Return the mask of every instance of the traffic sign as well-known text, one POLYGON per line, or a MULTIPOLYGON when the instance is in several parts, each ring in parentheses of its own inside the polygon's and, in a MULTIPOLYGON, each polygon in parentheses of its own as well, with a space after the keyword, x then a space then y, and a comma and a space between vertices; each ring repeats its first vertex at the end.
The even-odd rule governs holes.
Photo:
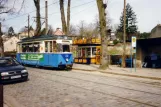
POLYGON ((136 37, 132 37, 132 47, 136 47, 136 37))

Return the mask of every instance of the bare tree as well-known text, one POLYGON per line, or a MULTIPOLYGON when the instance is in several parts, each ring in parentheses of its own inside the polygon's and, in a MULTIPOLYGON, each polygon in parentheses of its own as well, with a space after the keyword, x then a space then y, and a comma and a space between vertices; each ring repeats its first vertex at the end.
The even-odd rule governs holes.
POLYGON ((70 24, 70 10, 71 0, 68 0, 68 4, 67 13, 67 36, 69 34, 70 24))
POLYGON ((101 40, 101 62, 100 69, 106 69, 108 66, 108 61, 107 46, 108 46, 107 43, 106 30, 107 28, 106 23, 106 19, 105 10, 106 6, 103 2, 103 0, 97 0, 97 4, 99 15, 100 30, 101 40))
MULTIPOLYGON (((11 12, 12 12, 12 8, 8 8, 6 5, 8 1, 9 0, 0 0, 0 15, 3 14, 7 14, 11 12)), ((2 35, 1 26, 1 22, 0 25, 0 45, 1 55, 3 58, 4 54, 4 48, 2 35)))
POLYGON ((49 29, 47 34, 49 35, 53 35, 54 30, 52 26, 50 24, 49 26, 48 30, 49 29))
POLYGON ((61 17, 62 25, 62 29, 65 34, 67 34, 67 29, 65 17, 64 8, 64 0, 59 0, 60 2, 60 7, 61 17))
POLYGON ((78 25, 79 36, 82 37, 84 36, 85 28, 85 22, 83 20, 79 22, 81 23, 78 25))
POLYGON ((1 26, 1 22, 0 25, 0 47, 1 57, 5 56, 4 55, 4 47, 2 35, 1 26))
POLYGON ((41 18, 40 11, 40 0, 33 0, 36 8, 36 29, 35 34, 36 36, 40 34, 41 30, 41 23, 40 16, 41 18))
POLYGON ((67 14, 67 24, 66 22, 64 10, 64 0, 59 0, 60 4, 61 20, 62 22, 62 29, 65 34, 68 35, 70 27, 70 12, 71 0, 68 0, 67 14))
POLYGON ((76 26, 71 24, 69 30, 68 35, 70 36, 74 36, 78 35, 78 33, 76 27, 76 26))

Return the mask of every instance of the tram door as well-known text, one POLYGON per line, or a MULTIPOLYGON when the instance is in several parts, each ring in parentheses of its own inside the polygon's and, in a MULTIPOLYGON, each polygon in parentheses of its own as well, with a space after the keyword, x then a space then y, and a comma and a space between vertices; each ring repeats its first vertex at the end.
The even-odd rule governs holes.
POLYGON ((100 55, 101 51, 101 47, 100 46, 96 46, 96 64, 100 64, 100 60, 101 62, 100 57, 101 59, 100 55))

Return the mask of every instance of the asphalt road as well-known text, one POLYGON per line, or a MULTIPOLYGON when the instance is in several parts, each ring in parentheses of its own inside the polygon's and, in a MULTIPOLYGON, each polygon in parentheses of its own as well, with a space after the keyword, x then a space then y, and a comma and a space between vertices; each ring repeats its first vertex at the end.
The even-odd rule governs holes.
POLYGON ((4 87, 4 95, 11 96, 17 101, 23 105, 27 107, 157 107, 161 106, 161 88, 160 81, 155 82, 150 80, 144 79, 140 79, 128 77, 124 78, 120 76, 116 76, 108 74, 104 74, 97 72, 90 72, 73 70, 71 71, 60 71, 45 69, 33 68, 27 67, 30 75, 29 77, 30 79, 29 81, 6 85, 4 87))

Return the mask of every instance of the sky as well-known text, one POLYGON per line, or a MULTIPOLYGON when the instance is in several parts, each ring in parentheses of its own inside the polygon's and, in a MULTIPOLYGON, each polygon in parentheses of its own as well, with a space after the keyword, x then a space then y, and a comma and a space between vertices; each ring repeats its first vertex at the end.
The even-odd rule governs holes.
MULTIPOLYGON (((132 7, 134 12, 135 12, 137 19, 138 31, 143 32, 150 32, 156 25, 161 23, 161 12, 160 14, 161 6, 161 0, 127 0, 127 4, 128 2, 132 7)), ((76 25, 77 25, 82 21, 83 21, 88 24, 88 23, 92 23, 95 21, 97 14, 98 16, 98 11, 97 7, 96 0, 71 0, 71 24, 76 25)), ((0 15, 1 19, 6 19, 2 21, 3 30, 6 31, 11 25, 17 33, 21 30, 20 29, 27 25, 27 21, 28 13, 30 16, 30 23, 34 28, 35 26, 35 18, 34 18, 36 15, 35 8, 33 0, 25 0, 25 4, 21 10, 18 14, 6 15, 0 15)), ((104 0, 104 2, 108 2, 108 6, 106 10, 111 20, 111 25, 116 25, 120 23, 120 17, 123 10, 123 0, 104 0)), ((59 7, 59 0, 48 0, 48 24, 52 26, 54 29, 59 28, 61 28, 61 19, 59 7)), ((45 5, 45 0, 41 0, 40 6, 41 8, 41 17, 45 17, 45 8, 43 8, 45 5)), ((16 11, 20 10, 22 2, 22 0, 16 0, 14 7, 15 7, 15 11, 16 11)), ((8 0, 11 1, 7 4, 9 8, 10 7, 13 6, 14 2, 13 1, 15 0, 8 0)), ((67 5, 67 0, 65 0, 65 5, 67 5)), ((42 22, 44 22, 44 19, 42 19, 42 22)), ((41 26, 44 27, 44 26, 45 25, 41 26)), ((65 9, 66 11, 66 6, 65 9)))

